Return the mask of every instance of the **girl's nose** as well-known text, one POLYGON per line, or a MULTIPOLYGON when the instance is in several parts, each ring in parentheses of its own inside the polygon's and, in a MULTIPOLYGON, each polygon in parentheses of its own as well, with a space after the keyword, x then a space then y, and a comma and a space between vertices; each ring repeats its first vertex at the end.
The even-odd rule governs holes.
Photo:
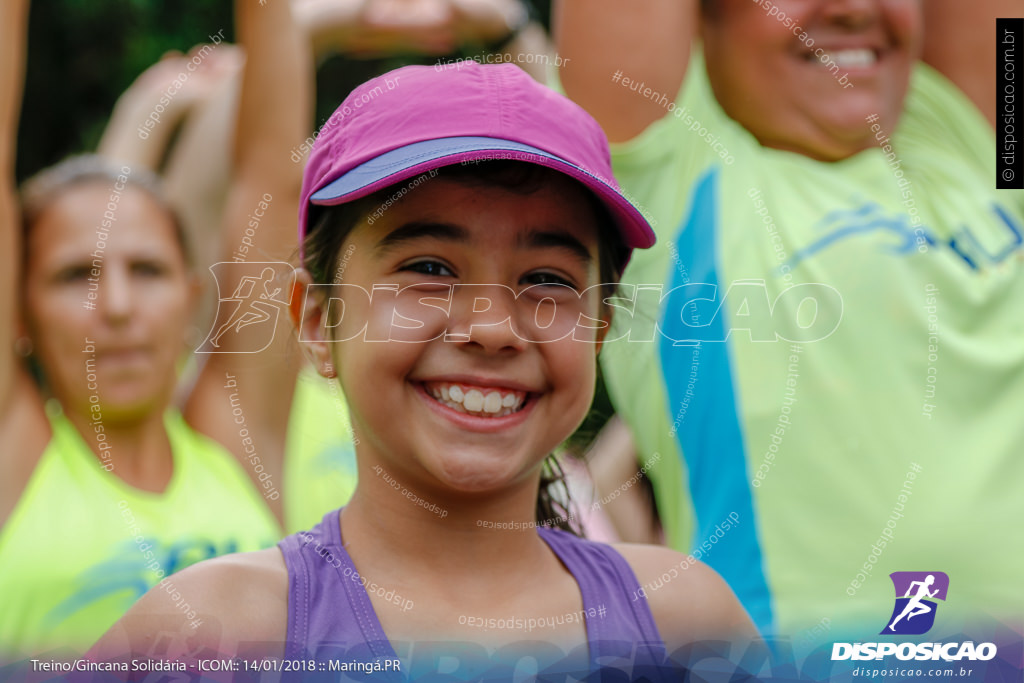
POLYGON ((459 284, 454 286, 450 321, 445 336, 445 341, 463 344, 490 353, 497 353, 505 351, 522 351, 527 343, 516 331, 517 305, 515 293, 511 288, 504 285, 476 284, 459 284))

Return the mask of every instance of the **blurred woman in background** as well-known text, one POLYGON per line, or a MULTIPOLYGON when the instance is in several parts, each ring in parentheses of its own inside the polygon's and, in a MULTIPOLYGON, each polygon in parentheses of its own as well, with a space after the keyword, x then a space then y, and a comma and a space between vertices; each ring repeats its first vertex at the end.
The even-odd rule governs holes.
MULTIPOLYGON (((66 162, 26 183, 20 217, 13 192, 14 139, 20 101, 27 2, 3 3, 0 130, 3 284, 0 300, 4 354, 0 363, 0 589, 4 599, 0 628, 0 653, 7 657, 63 646, 85 648, 141 595, 159 581, 194 628, 202 626, 187 600, 166 577, 187 565, 216 555, 271 546, 280 535, 282 463, 289 401, 298 363, 287 332, 261 325, 241 326, 221 340, 221 353, 210 355, 179 412, 172 400, 198 290, 181 224, 150 173, 91 157, 66 162)), ((236 169, 225 213, 226 250, 247 238, 260 253, 283 260, 294 247, 293 224, 302 171, 297 164, 279 163, 306 134, 312 88, 305 37, 293 27, 287 2, 261 6, 238 3, 238 33, 248 50, 242 85, 234 157, 236 169), (258 230, 245 233, 256 210, 262 215, 258 230)), ((221 291, 238 291, 249 273, 236 268, 221 273, 221 291)), ((286 331, 287 315, 277 316, 286 331)))

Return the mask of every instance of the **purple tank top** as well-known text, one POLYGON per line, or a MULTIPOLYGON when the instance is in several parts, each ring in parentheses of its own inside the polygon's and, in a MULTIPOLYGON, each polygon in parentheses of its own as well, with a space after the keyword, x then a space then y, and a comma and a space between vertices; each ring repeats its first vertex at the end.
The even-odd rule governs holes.
MULTIPOLYGON (((384 589, 367 581, 365 587, 342 543, 339 520, 340 509, 329 513, 312 530, 291 535, 279 541, 289 575, 286 659, 402 660, 404 677, 378 674, 370 680, 415 680, 416 661, 437 664, 438 658, 416 651, 420 643, 390 643, 371 604, 367 587, 399 606, 405 602, 401 596, 388 597, 384 589), (414 676, 409 677, 410 658, 414 676)), ((557 647, 544 641, 544 629, 525 635, 524 654, 555 667, 568 666, 572 672, 628 665, 627 671, 659 669, 665 658, 665 648, 635 574, 622 556, 608 545, 582 539, 560 530, 538 527, 539 534, 574 577, 582 593, 583 611, 579 618, 585 622, 588 644, 586 652, 560 653, 557 647)), ((501 670, 510 663, 485 652, 482 646, 464 643, 458 653, 446 652, 445 657, 461 657, 460 670, 478 675, 488 669, 501 670)))

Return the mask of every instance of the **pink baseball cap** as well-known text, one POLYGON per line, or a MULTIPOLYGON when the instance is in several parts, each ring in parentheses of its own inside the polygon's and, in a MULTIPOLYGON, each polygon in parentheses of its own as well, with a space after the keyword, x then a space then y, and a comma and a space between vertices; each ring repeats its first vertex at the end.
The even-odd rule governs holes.
POLYGON ((481 65, 472 61, 430 66, 408 66, 387 73, 356 87, 321 128, 305 168, 299 214, 300 246, 306 236, 309 206, 335 206, 361 198, 376 191, 441 167, 474 160, 509 159, 536 164, 564 173, 588 187, 610 212, 629 250, 653 246, 656 237, 644 216, 623 195, 613 177, 607 140, 598 123, 577 104, 537 82, 513 64, 481 65))

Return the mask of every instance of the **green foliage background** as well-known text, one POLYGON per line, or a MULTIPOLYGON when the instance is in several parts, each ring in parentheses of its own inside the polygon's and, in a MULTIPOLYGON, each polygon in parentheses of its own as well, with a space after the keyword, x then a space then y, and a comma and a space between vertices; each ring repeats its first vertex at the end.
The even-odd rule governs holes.
MULTIPOLYGON (((29 50, 23 107, 18 138, 17 176, 19 181, 71 154, 94 150, 117 98, 141 72, 171 49, 186 52, 222 29, 227 40, 234 41, 232 1, 224 0, 33 0, 30 13, 29 50)), ((326 61, 319 70, 317 123, 326 119, 352 86, 375 74, 374 69, 392 67, 415 60, 407 59, 354 63, 337 58, 326 61)), ((536 15, 547 24, 551 0, 532 0, 536 15)), ((467 46, 466 54, 477 54, 467 46)))
POLYGON ((174 2, 139 0, 36 0, 31 3, 25 94, 18 138, 17 172, 19 181, 68 155, 95 149, 117 97, 126 89, 139 74, 169 50, 187 51, 193 44, 208 41, 207 36, 223 28, 225 36, 233 40, 232 6, 228 1, 181 0, 174 2))

